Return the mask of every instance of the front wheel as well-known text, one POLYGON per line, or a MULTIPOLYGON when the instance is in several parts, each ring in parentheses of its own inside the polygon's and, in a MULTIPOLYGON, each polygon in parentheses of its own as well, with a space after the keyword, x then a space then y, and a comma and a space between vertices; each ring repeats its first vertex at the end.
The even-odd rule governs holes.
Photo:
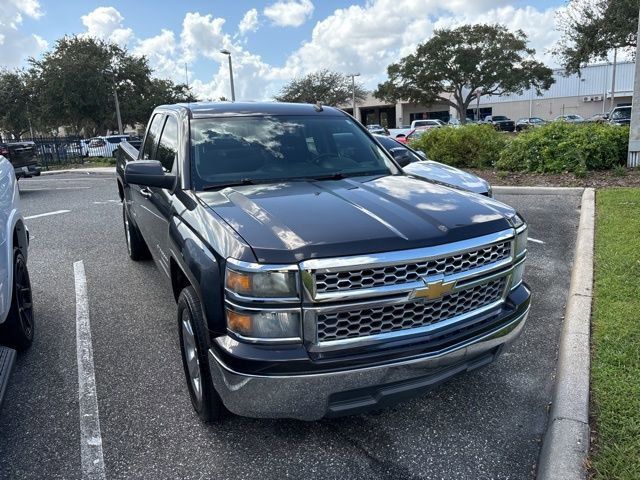
POLYGON ((4 324, 0 325, 0 338, 5 345, 18 350, 23 350, 27 348, 31 345, 33 340, 35 327, 31 285, 28 271, 26 261, 19 249, 14 248, 13 294, 10 310, 7 318, 4 324))
POLYGON ((206 423, 212 422, 220 418, 224 410, 222 402, 213 385, 207 359, 208 351, 203 315, 200 301, 193 287, 189 286, 183 289, 178 300, 178 327, 184 371, 191 400, 194 409, 202 421, 206 423))

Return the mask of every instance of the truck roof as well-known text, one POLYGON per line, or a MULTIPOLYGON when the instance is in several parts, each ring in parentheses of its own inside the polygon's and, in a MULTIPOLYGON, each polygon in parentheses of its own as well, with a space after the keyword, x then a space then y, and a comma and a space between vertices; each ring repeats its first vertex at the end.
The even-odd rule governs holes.
POLYGON ((195 103, 183 103, 171 105, 164 105, 159 108, 187 110, 194 118, 203 117, 235 115, 318 115, 318 114, 331 116, 344 115, 344 113, 335 108, 327 106, 322 106, 321 111, 317 105, 309 104, 269 102, 197 102, 195 103))

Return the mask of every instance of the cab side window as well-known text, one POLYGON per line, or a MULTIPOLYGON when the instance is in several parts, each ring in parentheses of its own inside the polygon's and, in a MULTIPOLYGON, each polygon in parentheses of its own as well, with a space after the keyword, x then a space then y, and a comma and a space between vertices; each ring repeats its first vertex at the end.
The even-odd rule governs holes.
POLYGON ((148 160, 153 158, 156 150, 164 116, 158 113, 152 118, 151 122, 144 144, 142 152, 142 159, 148 160))
POLYGON ((168 172, 172 171, 177 155, 178 147, 178 125, 176 119, 170 115, 168 115, 159 141, 156 156, 156 160, 159 160, 166 171, 168 172))

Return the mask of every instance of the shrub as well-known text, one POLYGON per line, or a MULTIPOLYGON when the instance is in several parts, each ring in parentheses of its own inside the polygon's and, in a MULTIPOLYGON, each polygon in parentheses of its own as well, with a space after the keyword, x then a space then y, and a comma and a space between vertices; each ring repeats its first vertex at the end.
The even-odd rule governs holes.
POLYGON ((587 170, 598 170, 609 169, 626 162, 629 128, 595 123, 573 124, 562 122, 554 122, 539 128, 531 129, 522 133, 506 146, 496 164, 497 168, 505 170, 558 173, 568 171, 581 175, 585 174, 587 170))
POLYGON ((439 128, 430 130, 410 144, 415 149, 424 151, 430 159, 457 167, 463 167, 480 168, 493 166, 500 156, 500 152, 504 149, 508 141, 505 135, 497 131, 490 125, 470 125, 457 128, 439 128))

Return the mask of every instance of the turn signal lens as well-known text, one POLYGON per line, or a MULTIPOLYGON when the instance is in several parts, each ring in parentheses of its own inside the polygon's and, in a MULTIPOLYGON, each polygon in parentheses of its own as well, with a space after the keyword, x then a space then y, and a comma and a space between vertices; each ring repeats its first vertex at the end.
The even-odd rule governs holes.
POLYGON ((244 314, 239 313, 232 310, 227 309, 227 324, 229 329, 242 335, 249 336, 252 334, 252 316, 244 314))
POLYGON ((251 278, 250 274, 236 271, 228 269, 226 273, 226 287, 231 290, 241 294, 251 294, 251 278))

